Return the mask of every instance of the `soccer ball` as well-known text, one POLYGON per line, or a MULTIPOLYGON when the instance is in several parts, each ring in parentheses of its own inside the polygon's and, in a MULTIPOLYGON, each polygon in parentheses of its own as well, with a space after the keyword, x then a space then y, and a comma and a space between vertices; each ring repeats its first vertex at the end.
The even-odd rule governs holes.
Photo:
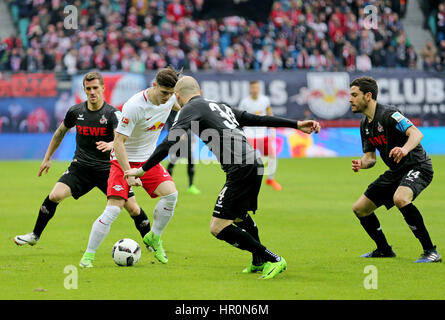
POLYGON ((116 242, 112 250, 112 256, 116 264, 120 266, 132 266, 136 264, 139 260, 141 256, 141 249, 137 242, 131 239, 125 238, 116 242))

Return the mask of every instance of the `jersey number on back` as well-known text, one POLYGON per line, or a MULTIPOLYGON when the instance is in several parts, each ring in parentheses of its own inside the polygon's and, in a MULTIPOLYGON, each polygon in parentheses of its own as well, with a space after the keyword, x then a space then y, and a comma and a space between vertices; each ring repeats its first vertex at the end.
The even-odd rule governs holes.
POLYGON ((239 124, 236 119, 234 114, 230 107, 227 106, 223 104, 222 104, 226 110, 224 112, 219 105, 215 103, 209 103, 209 106, 212 111, 218 111, 221 117, 222 117, 227 120, 223 120, 224 125, 230 129, 235 129, 239 124))

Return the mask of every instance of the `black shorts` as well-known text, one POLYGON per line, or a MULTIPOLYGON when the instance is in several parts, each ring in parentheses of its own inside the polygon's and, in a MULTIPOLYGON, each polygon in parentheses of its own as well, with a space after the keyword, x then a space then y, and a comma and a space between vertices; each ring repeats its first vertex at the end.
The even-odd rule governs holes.
MULTIPOLYGON (((77 162, 72 162, 68 168, 64 173, 57 181, 65 184, 71 188, 72 197, 76 200, 87 193, 96 186, 100 190, 106 195, 107 193, 107 184, 109 173, 109 168, 100 170, 82 165, 77 162)), ((130 187, 129 196, 130 197, 134 195, 134 194, 130 187)))
POLYGON ((248 211, 253 211, 254 214, 257 209, 258 195, 260 190, 264 169, 262 164, 255 164, 243 166, 227 175, 226 182, 218 196, 213 212, 213 216, 221 219, 234 220, 237 218, 244 218, 248 211))
POLYGON ((405 170, 397 171, 388 170, 378 177, 375 181, 370 184, 364 194, 368 198, 379 208, 383 204, 388 210, 394 205, 393 196, 399 186, 405 186, 410 188, 413 192, 413 200, 430 184, 433 178, 433 169, 431 163, 427 162, 428 163, 423 163, 405 170))

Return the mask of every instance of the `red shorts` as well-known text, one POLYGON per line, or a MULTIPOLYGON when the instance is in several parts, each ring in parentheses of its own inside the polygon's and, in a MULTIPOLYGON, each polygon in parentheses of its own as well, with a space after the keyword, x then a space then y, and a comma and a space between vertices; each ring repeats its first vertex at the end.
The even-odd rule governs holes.
POLYGON ((262 155, 265 156, 274 156, 276 155, 276 151, 272 141, 274 141, 267 136, 266 137, 258 138, 248 138, 249 143, 253 146, 255 150, 259 150, 262 155))
MULTIPOLYGON (((129 187, 127 182, 124 178, 124 173, 119 164, 117 160, 111 160, 111 166, 108 180, 107 193, 107 197, 113 196, 117 196, 127 200, 128 198, 129 187)), ((158 196, 153 193, 160 184, 165 181, 173 181, 173 180, 168 172, 161 164, 157 164, 143 175, 144 176, 139 177, 142 183, 142 186, 150 196, 151 198, 155 198, 158 196)), ((144 162, 130 162, 130 168, 138 168, 142 166, 144 162)))

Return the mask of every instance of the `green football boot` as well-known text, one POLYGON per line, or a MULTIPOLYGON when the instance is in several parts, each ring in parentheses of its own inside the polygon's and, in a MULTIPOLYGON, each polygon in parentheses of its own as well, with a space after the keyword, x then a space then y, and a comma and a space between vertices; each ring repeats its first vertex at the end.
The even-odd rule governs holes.
POLYGON ((265 267, 266 263, 264 263, 261 265, 254 265, 251 261, 250 263, 247 267, 243 269, 242 273, 254 273, 258 272, 263 271, 264 267, 265 267))
POLYGON ((160 236, 156 235, 151 231, 144 236, 143 241, 146 245, 151 247, 154 250, 155 254, 155 258, 160 262, 164 264, 166 264, 168 261, 165 251, 162 245, 162 241, 160 238, 160 236))
POLYGON ((262 275, 259 279, 271 279, 275 277, 277 275, 287 269, 287 264, 284 258, 282 256, 280 262, 267 262, 263 270, 262 275))
POLYGON ((91 268, 93 267, 93 263, 92 262, 94 261, 95 253, 91 253, 85 252, 80 261, 79 266, 83 268, 91 268))
POLYGON ((186 192, 189 194, 196 195, 200 195, 201 193, 202 192, 193 185, 191 185, 187 190, 186 192))

